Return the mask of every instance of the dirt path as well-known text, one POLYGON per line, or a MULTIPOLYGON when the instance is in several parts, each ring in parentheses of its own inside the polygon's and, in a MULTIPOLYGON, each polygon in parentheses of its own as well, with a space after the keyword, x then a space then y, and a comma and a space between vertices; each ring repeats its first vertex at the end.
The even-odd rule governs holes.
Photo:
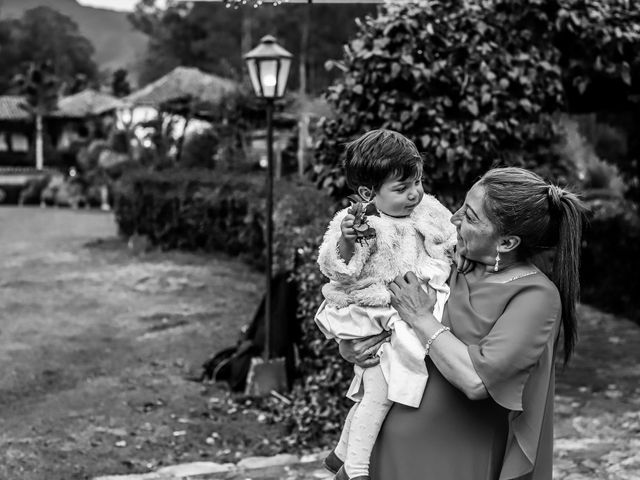
POLYGON ((133 256, 116 236, 114 220, 110 214, 61 210, 2 208, 0 212, 0 305, 0 479, 27 479, 66 480, 90 478, 99 474, 144 471, 163 464, 204 459, 229 461, 247 449, 255 450, 262 438, 272 435, 274 430, 236 412, 223 413, 209 400, 224 392, 186 380, 211 352, 234 343, 240 327, 249 321, 259 299, 260 276, 237 262, 220 257, 207 257, 176 253, 152 253, 142 257, 133 256))

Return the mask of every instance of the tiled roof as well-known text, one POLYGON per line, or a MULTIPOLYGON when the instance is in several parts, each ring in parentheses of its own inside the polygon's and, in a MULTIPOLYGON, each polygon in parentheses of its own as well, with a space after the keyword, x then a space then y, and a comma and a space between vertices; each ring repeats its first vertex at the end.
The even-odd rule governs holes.
POLYGON ((11 95, 0 95, 0 120, 21 121, 31 121, 31 115, 24 109, 20 105, 25 103, 24 97, 11 95))
POLYGON ((163 77, 124 98, 125 101, 135 105, 148 105, 157 106, 164 102, 190 95, 202 101, 214 103, 218 102, 227 94, 236 90, 238 85, 235 81, 211 74, 205 73, 196 68, 188 67, 177 67, 163 77))
POLYGON ((77 93, 60 99, 58 103, 58 110, 52 115, 60 117, 84 118, 90 116, 96 116, 115 109, 124 105, 121 101, 115 97, 92 89, 87 89, 77 93))

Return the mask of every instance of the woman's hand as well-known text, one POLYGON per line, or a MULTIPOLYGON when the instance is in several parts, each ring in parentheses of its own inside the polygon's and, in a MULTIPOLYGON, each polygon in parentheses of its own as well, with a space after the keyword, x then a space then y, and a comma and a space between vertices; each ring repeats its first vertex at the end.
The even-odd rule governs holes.
POLYGON ((362 339, 350 340, 340 340, 339 349, 341 355, 344 359, 361 367, 366 368, 374 366, 379 363, 379 358, 376 354, 381 345, 389 340, 390 331, 384 331, 379 334, 362 339))
POLYGON ((456 252, 455 255, 455 260, 457 271, 463 274, 466 274, 473 270, 475 266, 475 262, 456 252))
POLYGON ((422 288, 421 284, 414 272, 409 272, 403 276, 399 274, 388 287, 391 293, 391 304, 397 311, 402 319, 414 328, 418 322, 424 321, 426 317, 431 316, 436 300, 436 293, 431 287, 427 286, 427 292, 422 288))

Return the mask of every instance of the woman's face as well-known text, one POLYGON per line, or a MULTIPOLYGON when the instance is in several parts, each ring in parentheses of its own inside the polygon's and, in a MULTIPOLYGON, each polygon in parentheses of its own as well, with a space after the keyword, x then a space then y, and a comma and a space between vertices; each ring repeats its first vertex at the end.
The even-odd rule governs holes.
POLYGON ((494 225, 487 218, 484 207, 485 188, 476 183, 468 192, 462 207, 453 214, 451 221, 457 228, 457 249, 460 254, 473 261, 489 265, 494 264, 497 251, 498 239, 494 225))

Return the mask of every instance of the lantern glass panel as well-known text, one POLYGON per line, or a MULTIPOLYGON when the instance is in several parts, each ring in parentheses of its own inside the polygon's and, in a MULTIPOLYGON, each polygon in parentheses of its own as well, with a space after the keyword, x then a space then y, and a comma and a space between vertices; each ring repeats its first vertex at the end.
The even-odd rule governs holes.
POLYGON ((290 68, 291 64, 291 58, 282 58, 280 61, 280 68, 278 73, 277 92, 277 97, 283 97, 286 87, 290 68))
POLYGON ((259 61, 259 72, 262 88, 262 95, 266 98, 272 98, 276 97, 276 88, 278 81, 278 60, 272 59, 264 59, 259 61))
POLYGON ((247 59, 246 61, 247 65, 252 86, 257 97, 263 97, 262 89, 260 83, 260 79, 258 75, 258 62, 254 59, 247 59))

